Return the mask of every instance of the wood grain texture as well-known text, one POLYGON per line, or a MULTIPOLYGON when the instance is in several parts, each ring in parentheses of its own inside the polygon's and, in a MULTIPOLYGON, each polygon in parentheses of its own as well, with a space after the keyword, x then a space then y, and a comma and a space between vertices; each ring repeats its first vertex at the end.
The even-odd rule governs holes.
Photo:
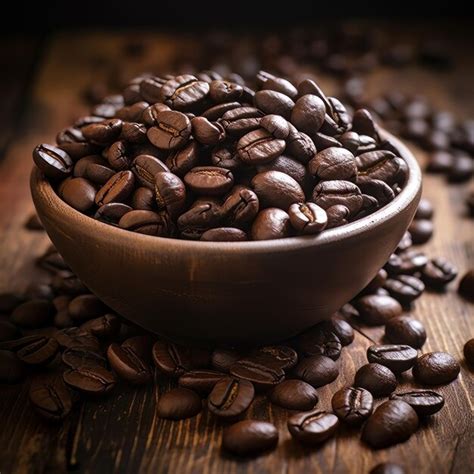
MULTIPOLYGON (((299 447, 291 441, 286 426, 287 412, 257 398, 246 417, 273 421, 281 431, 278 449, 259 458, 239 460, 220 451, 220 438, 224 424, 216 420, 205 410, 195 418, 178 423, 156 418, 155 407, 160 394, 168 388, 168 383, 157 379, 153 386, 138 389, 121 384, 106 400, 85 400, 62 425, 48 425, 38 419, 27 403, 27 386, 3 387, 0 392, 0 472, 5 473, 63 472, 70 468, 86 473, 130 472, 232 474, 249 473, 366 473, 377 463, 388 460, 403 463, 410 473, 471 474, 474 465, 473 372, 462 362, 461 376, 453 383, 438 390, 446 397, 446 407, 430 420, 406 443, 384 450, 372 451, 360 442, 357 432, 344 427, 337 436, 318 448, 310 449, 299 447)), ((64 33, 52 38, 43 54, 43 61, 35 76, 31 102, 27 104, 25 116, 0 165, 0 290, 23 289, 30 279, 41 277, 31 263, 48 245, 47 238, 41 234, 24 230, 22 225, 32 209, 28 188, 28 177, 31 166, 31 150, 36 143, 52 140, 56 132, 86 110, 79 94, 93 78, 106 76, 123 55, 123 46, 129 37, 118 33, 64 33)), ((429 256, 443 255, 457 265, 461 274, 474 263, 474 224, 465 215, 463 198, 468 185, 446 185, 441 177, 425 176, 424 193, 435 205, 436 235, 425 248, 429 256)), ((462 62, 456 71, 437 75, 420 69, 380 70, 370 77, 369 88, 373 91, 384 90, 392 84, 401 89, 425 94, 437 104, 463 116, 472 116, 474 112, 471 78, 474 74, 474 62, 456 48, 454 52, 462 62)), ((464 341, 474 336, 474 306, 461 299, 455 291, 459 279, 443 294, 425 292, 412 312, 426 327, 429 337, 423 351, 445 350, 461 360, 464 341)), ((330 399, 335 390, 351 383, 356 369, 366 362, 365 352, 368 346, 382 338, 382 329, 360 327, 353 344, 344 350, 341 360, 341 376, 333 383, 318 390, 321 408, 330 408, 330 399)), ((143 39, 149 47, 142 57, 128 61, 127 76, 148 69, 165 70, 181 44, 169 37, 157 34, 143 34, 143 39)), ((407 374, 403 380, 403 388, 416 385, 407 374)), ((335 90, 335 84, 324 78, 324 84, 335 90)), ((425 154, 413 148, 422 163, 425 154)), ((410 38, 414 29, 407 28, 406 37, 410 38)))

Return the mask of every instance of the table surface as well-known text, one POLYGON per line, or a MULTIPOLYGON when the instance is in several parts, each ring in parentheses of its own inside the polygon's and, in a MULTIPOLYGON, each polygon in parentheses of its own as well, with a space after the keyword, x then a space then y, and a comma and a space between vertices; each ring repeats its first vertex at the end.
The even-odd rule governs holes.
MULTIPOLYGON (((281 431, 278 449, 257 458, 240 460, 220 452, 222 425, 205 410, 196 417, 179 423, 158 419, 155 410, 156 402, 167 385, 160 381, 144 389, 121 386, 106 400, 85 400, 62 425, 45 425, 27 404, 27 386, 3 387, 0 392, 0 473, 58 472, 73 468, 81 472, 228 473, 365 473, 380 461, 402 462, 410 473, 470 473, 474 472, 473 407, 474 378, 462 358, 462 348, 465 341, 474 336, 474 306, 460 298, 455 291, 458 279, 445 294, 425 292, 412 312, 427 327, 428 339, 423 351, 441 350, 451 352, 462 364, 461 374, 455 382, 439 389, 446 399, 445 408, 421 426, 408 442, 385 450, 373 451, 361 443, 357 433, 345 428, 321 447, 309 449, 294 445, 286 429, 287 412, 257 398, 247 417, 273 421, 281 431)), ((193 46, 167 34, 139 32, 138 37, 149 47, 137 58, 126 56, 124 47, 131 36, 129 32, 62 32, 46 38, 13 37, 3 41, 0 51, 2 107, 0 113, 0 292, 12 289, 22 290, 32 279, 44 277, 34 266, 33 260, 47 248, 48 240, 45 234, 24 230, 24 222, 33 209, 28 188, 28 177, 31 166, 31 151, 35 144, 54 140, 55 133, 87 110, 80 94, 94 77, 104 77, 119 60, 125 61, 128 75, 152 68, 166 70, 177 51, 193 46)), ((436 105, 464 117, 474 116, 474 97, 472 83, 474 60, 455 24, 448 33, 457 67, 452 71, 435 74, 415 67, 400 69, 377 69, 368 79, 369 90, 374 93, 394 86, 406 92, 422 92, 436 105)), ((424 248, 430 256, 444 256, 457 265, 461 274, 474 263, 474 224, 465 214, 464 201, 468 185, 447 185, 442 177, 426 175, 423 194, 435 204, 435 236, 424 248)), ((382 328, 358 328, 354 342, 341 356, 341 375, 335 382, 318 390, 321 408, 329 409, 331 394, 340 387, 351 384, 355 370, 365 362, 365 349, 382 336, 382 328)), ((425 34, 423 28, 406 26, 402 38, 425 34)), ((321 76, 321 83, 331 91, 336 87, 332 79, 321 76)), ((411 147, 422 164, 426 156, 421 150, 411 147)), ((411 374, 403 378, 403 387, 412 386, 411 374)))

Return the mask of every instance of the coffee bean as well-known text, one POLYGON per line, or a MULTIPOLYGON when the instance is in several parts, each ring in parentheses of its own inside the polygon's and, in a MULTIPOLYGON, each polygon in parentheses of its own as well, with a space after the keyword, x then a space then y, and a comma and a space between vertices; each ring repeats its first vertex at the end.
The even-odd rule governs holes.
POLYGON ((46 144, 43 144, 36 146, 33 152, 33 159, 37 167, 49 178, 55 180, 65 178, 71 174, 73 167, 73 162, 68 153, 54 146, 46 144))
POLYGON ((217 382, 226 377, 222 372, 211 370, 193 370, 185 373, 179 377, 178 382, 180 386, 194 391, 203 396, 207 396, 212 390, 217 382))
POLYGON ((470 269, 465 273, 460 282, 458 288, 458 293, 465 298, 470 300, 474 300, 474 269, 470 269))
POLYGON ((248 357, 238 361, 230 367, 229 372, 235 377, 252 382, 256 389, 266 389, 279 383, 283 380, 285 376, 284 371, 280 368, 265 364, 265 359, 254 357, 248 357))
POLYGON ((332 206, 340 204, 346 206, 352 215, 356 214, 361 209, 363 202, 362 196, 359 188, 352 182, 341 180, 334 180, 330 181, 321 181, 314 189, 312 197, 314 202, 323 208, 327 209, 332 206))
POLYGON ((245 163, 257 165, 258 164, 270 162, 282 154, 286 145, 284 140, 274 138, 270 133, 263 129, 257 129, 246 134, 237 142, 237 151, 241 160, 245 163))
POLYGON ((57 273, 53 278, 51 282, 51 286, 56 293, 60 293, 74 296, 79 294, 83 294, 89 291, 87 289, 83 284, 76 275, 69 271, 65 270, 57 273))
POLYGON ((98 351, 100 345, 98 339, 88 331, 77 327, 72 327, 61 330, 54 334, 54 338, 55 338, 62 349, 74 348, 78 347, 91 349, 89 350, 94 351, 98 351))
POLYGON ((159 210, 165 210, 170 216, 175 217, 180 213, 184 206, 186 198, 186 193, 184 184, 179 177, 169 172, 159 172, 154 177, 155 198, 159 210))
POLYGON ((316 154, 308 164, 309 170, 312 175, 322 180, 348 180, 355 179, 357 172, 355 158, 351 152, 343 148, 337 147, 330 147, 316 154))
POLYGON ((422 219, 426 219, 431 220, 433 216, 434 212, 432 202, 425 198, 422 198, 419 203, 414 218, 416 220, 422 219))
POLYGON ((321 355, 315 355, 310 357, 304 358, 299 361, 294 370, 294 373, 296 377, 301 379, 316 388, 322 386, 326 385, 334 381, 338 377, 339 373, 338 367, 334 361, 328 357, 321 355))
POLYGON ((421 348, 425 342, 427 337, 425 328, 421 322, 407 315, 401 315, 390 319, 385 326, 385 337, 391 342, 397 344, 406 344, 416 349, 421 348))
MULTIPOLYGON (((171 151, 166 160, 166 164, 169 168, 170 171, 178 176, 182 177, 194 167, 197 166, 199 159, 199 147, 195 141, 190 141, 184 148, 171 151)), ((228 166, 222 165, 225 169, 228 166)), ((213 160, 213 164, 218 165, 213 160)))
POLYGON ((73 404, 73 399, 69 390, 64 383, 61 377, 54 376, 52 377, 40 376, 33 381, 29 389, 29 399, 35 410, 43 417, 49 420, 56 421, 63 420, 71 411, 73 404))
POLYGON ((470 366, 474 366, 474 338, 469 340, 465 343, 465 344, 463 348, 464 357, 466 361, 470 366))
POLYGON ((473 176, 474 172, 474 166, 473 161, 471 156, 464 154, 454 155, 452 165, 448 172, 448 181, 450 182, 459 183, 467 181, 473 176))
POLYGON ((25 223, 25 228, 29 230, 36 231, 43 231, 44 227, 42 223, 36 213, 35 213, 31 215, 30 216, 25 223))
POLYGON ((287 211, 291 204, 305 201, 305 196, 301 186, 292 178, 287 174, 277 171, 266 171, 257 174, 252 180, 251 184, 254 191, 257 195, 260 203, 262 207, 276 207, 287 211))
POLYGON ((25 367, 23 363, 15 354, 15 353, 9 350, 0 349, 0 384, 14 384, 18 383, 22 381, 25 375, 25 367))
POLYGON ((239 100, 243 93, 243 88, 238 84, 231 82, 223 80, 215 80, 210 83, 209 88, 209 95, 212 101, 218 103, 232 102, 233 101, 239 100))
POLYGON ((198 240, 206 230, 212 227, 218 226, 223 221, 223 215, 221 207, 216 202, 211 199, 201 203, 197 203, 179 217, 177 223, 182 236, 189 239, 198 240))
POLYGON ((434 227, 432 221, 427 219, 417 219, 413 220, 408 229, 412 237, 413 244, 418 245, 428 242, 431 238, 433 234, 433 229, 434 227))
POLYGON ((425 288, 423 282, 419 279, 411 275, 399 275, 388 279, 385 283, 384 287, 390 294, 394 298, 404 305, 408 305, 411 303, 421 295, 425 288))
POLYGON ((374 294, 361 297, 354 301, 354 306, 359 312, 360 317, 365 324, 372 325, 380 325, 385 324, 392 318, 402 314, 403 309, 399 302, 390 296, 378 295, 374 294))
POLYGON ((290 131, 290 127, 288 121, 279 115, 267 115, 260 120, 260 126, 268 132, 274 137, 278 139, 286 139, 289 135, 290 131))
POLYGON ((147 139, 147 129, 145 125, 141 123, 135 122, 125 122, 122 126, 122 132, 121 137, 130 143, 137 144, 141 143, 145 143, 147 139))
POLYGON ((216 383, 208 398, 208 406, 210 411, 216 415, 222 417, 233 417, 241 414, 249 407, 254 397, 254 386, 250 381, 227 377, 216 383))
POLYGON ((272 114, 279 115, 289 120, 293 108, 295 104, 291 98, 286 95, 276 91, 268 90, 262 90, 255 93, 254 101, 256 106, 266 114, 272 114))
POLYGON ((310 134, 316 133, 320 128, 324 121, 325 115, 325 105, 321 99, 315 95, 307 94, 298 98, 291 113, 291 122, 301 131, 310 134))
POLYGON ((405 250, 406 251, 391 255, 385 267, 388 273, 392 275, 395 274, 413 274, 423 270, 429 261, 426 255, 422 252, 412 249, 405 250))
POLYGON ((201 115, 211 121, 215 121, 221 118, 229 111, 235 109, 242 108, 241 103, 234 101, 228 102, 219 104, 211 107, 203 112, 201 115))
POLYGON ((233 107, 222 115, 221 123, 224 127, 227 134, 236 137, 242 137, 252 131, 257 130, 260 126, 261 119, 263 114, 259 109, 252 107, 245 106, 243 107, 233 107))
POLYGON ((237 350, 229 348, 218 348, 213 351, 211 358, 211 363, 214 368, 222 372, 228 372, 231 366, 235 363, 241 358, 241 354, 237 350))
POLYGON ((30 336, 31 340, 27 338, 17 339, 16 355, 19 359, 26 364, 34 366, 41 366, 46 365, 53 360, 58 352, 59 348, 58 342, 54 339, 46 336, 30 336))
POLYGON ((312 159, 316 153, 316 149, 315 145, 313 141, 308 135, 303 132, 299 132, 291 123, 290 126, 290 131, 289 135, 287 139, 287 144, 286 149, 287 153, 299 161, 304 164, 308 163, 312 159))
POLYGON ((120 345, 116 343, 111 344, 107 350, 107 358, 113 370, 122 378, 130 383, 139 385, 148 383, 152 380, 153 374, 153 370, 151 364, 151 348, 152 342, 150 338, 146 336, 137 336, 128 339, 120 345))
POLYGON ((140 95, 146 100, 151 103, 158 102, 161 98, 160 92, 162 85, 167 81, 155 76, 147 77, 140 81, 139 86, 140 95))
POLYGON ((72 388, 88 395, 102 395, 111 391, 116 386, 116 379, 113 373, 98 365, 93 366, 81 366, 68 370, 63 373, 63 378, 66 384, 72 388))
POLYGON ((84 178, 73 178, 64 182, 62 186, 58 192, 61 198, 68 204, 75 209, 81 212, 87 212, 94 204, 96 196, 96 190, 92 183, 84 178))
POLYGON ((171 390, 165 393, 160 397, 156 408, 157 414, 160 418, 178 420, 190 418, 195 416, 202 410, 202 403, 200 397, 193 391, 186 388, 179 387, 171 390))
POLYGON ((445 402, 443 396, 434 391, 422 390, 415 390, 399 393, 393 393, 390 397, 390 399, 401 400, 409 404, 420 417, 429 416, 439 411, 443 408, 445 402))
POLYGON ((408 172, 407 163, 399 157, 395 156, 392 152, 384 150, 378 150, 376 151, 366 152, 356 157, 356 163, 358 174, 362 177, 369 177, 372 179, 376 179, 381 180, 390 185, 397 183, 404 183, 408 172))
POLYGON ((161 111, 156 116, 156 124, 148 130, 147 135, 151 143, 160 149, 169 150, 183 147, 189 139, 192 127, 189 118, 183 113, 176 111, 161 111))
POLYGON ((129 197, 134 187, 135 179, 134 174, 130 171, 121 171, 121 172, 114 174, 103 186, 97 193, 95 197, 95 203, 99 206, 113 202, 123 202, 129 197))
POLYGON ((342 347, 340 340, 326 325, 320 323, 301 334, 298 338, 298 348, 305 356, 319 355, 323 355, 335 360, 339 358, 341 353, 342 347))
POLYGON ((118 140, 111 145, 106 151, 106 158, 109 163, 110 167, 118 171, 122 171, 127 169, 130 165, 129 150, 128 144, 122 140, 118 140))
POLYGON ((270 401, 277 405, 290 410, 311 410, 318 403, 318 398, 316 390, 309 384, 301 380, 284 380, 274 387, 269 394, 270 401))
POLYGON ((200 81, 194 76, 188 74, 184 74, 170 79, 162 85, 160 92, 161 101, 172 108, 181 111, 190 111, 194 110, 201 105, 208 94, 210 90, 210 85, 206 82, 200 81))
POLYGON ((439 290, 443 289, 448 283, 455 279, 458 273, 457 268, 447 260, 441 257, 439 257, 429 261, 423 269, 421 273, 421 278, 426 285, 432 288, 439 290))
POLYGON ((328 218, 325 210, 314 203, 309 202, 307 203, 294 203, 290 205, 288 212, 292 226, 298 233, 306 235, 318 233, 326 227, 328 218))
POLYGON ((244 241, 248 240, 247 235, 245 232, 239 229, 230 227, 221 227, 219 228, 209 229, 202 234, 200 240, 205 241, 216 241, 223 242, 240 241, 244 241))
POLYGON ((373 345, 368 348, 367 353, 367 357, 369 362, 383 365, 389 368, 393 373, 398 374, 410 369, 414 364, 417 358, 417 350, 407 345, 385 344, 387 345, 373 345))
POLYGON ((291 227, 289 216, 285 211, 277 208, 268 208, 259 212, 251 228, 251 235, 253 240, 267 240, 290 237, 291 227))
POLYGON ((262 85, 262 90, 271 90, 279 92, 284 94, 293 99, 297 96, 298 92, 297 90, 291 82, 283 78, 273 76, 268 78, 262 85))
POLYGON ((123 215, 119 222, 119 227, 135 232, 149 235, 153 235, 163 237, 169 237, 173 232, 172 222, 171 222, 170 217, 166 211, 162 211, 158 213, 152 211, 140 210, 133 210, 123 215))
POLYGON ((352 123, 352 130, 359 134, 374 137, 376 136, 375 124, 371 114, 367 109, 359 109, 354 112, 352 123))
POLYGON ((373 396, 378 397, 387 396, 395 390, 397 385, 397 380, 393 372, 385 366, 378 363, 369 363, 359 368, 355 376, 354 386, 361 387, 367 389, 373 396))
POLYGON ((316 445, 321 443, 334 435, 338 428, 339 424, 339 420, 334 414, 320 410, 313 410, 315 411, 304 412, 293 415, 289 418, 287 423, 288 429, 293 438, 302 443, 308 445, 316 445))
POLYGON ((133 161, 130 168, 141 185, 153 190, 155 186, 155 177, 157 173, 169 171, 168 167, 159 159, 151 155, 148 155, 138 155, 133 161))
POLYGON ((418 427, 418 417, 416 413, 410 405, 401 400, 390 400, 381 404, 370 417, 363 429, 361 439, 375 449, 384 448, 397 444, 406 440, 415 432, 418 427))
POLYGON ((248 420, 242 420, 224 429, 222 443, 224 449, 232 453, 242 456, 246 456, 264 451, 275 447, 278 442, 278 429, 271 423, 262 421, 248 420))
POLYGON ((363 177, 357 177, 357 184, 363 193, 372 197, 376 199, 380 206, 386 205, 387 203, 391 201, 395 198, 395 194, 391 187, 384 182, 380 180, 363 177))
POLYGON ((371 393, 363 388, 359 387, 348 387, 339 390, 332 396, 332 407, 334 412, 340 420, 350 425, 359 425, 371 415, 373 410, 373 397, 371 393))
POLYGON ((288 346, 280 345, 276 346, 263 346, 251 352, 250 357, 270 367, 276 367, 285 370, 290 369, 296 365, 298 358, 298 356, 295 350, 288 346))
POLYGON ((240 227, 248 223, 254 219, 258 212, 260 204, 257 195, 250 189, 243 187, 234 187, 225 200, 222 206, 222 212, 227 223, 232 226, 240 227))
POLYGON ((210 122, 207 118, 203 117, 196 117, 191 120, 192 130, 193 135, 196 140, 200 143, 207 146, 212 146, 216 145, 221 142, 226 138, 226 132, 223 126, 218 122, 210 122))
POLYGON ((87 140, 99 145, 103 146, 113 142, 117 140, 121 134, 123 122, 119 119, 109 119, 102 122, 87 125, 81 128, 82 133, 87 140))
POLYGON ((54 316, 54 307, 50 301, 43 299, 33 299, 17 306, 13 311, 10 317, 10 321, 14 324, 23 328, 37 328, 50 325, 54 316))
POLYGON ((97 318, 86 321, 81 327, 83 329, 90 332, 99 338, 111 338, 118 334, 120 327, 120 321, 118 316, 109 313, 97 318))
POLYGON ((98 298, 92 294, 86 294, 84 295, 80 295, 71 300, 68 306, 68 312, 72 319, 78 321, 83 321, 101 316, 108 311, 107 306, 98 298))
POLYGON ((145 109, 142 114, 142 120, 146 126, 150 127, 158 125, 158 117, 157 119, 158 114, 164 111, 170 111, 171 109, 166 105, 162 103, 154 103, 145 109))
POLYGON ((318 325, 326 331, 331 332, 335 334, 339 340, 342 346, 346 346, 352 343, 354 339, 354 331, 352 327, 341 314, 339 311, 331 316, 330 320, 319 323, 318 325))
POLYGON ((442 385, 447 384, 456 379, 460 371, 459 363, 450 354, 442 352, 431 352, 422 355, 418 358, 413 368, 413 374, 417 382, 426 385, 442 385))
POLYGON ((349 222, 350 210, 344 205, 337 204, 327 208, 326 212, 328 219, 326 228, 332 228, 347 224, 349 222))
POLYGON ((430 153, 427 165, 426 170, 431 173, 442 173, 449 172, 453 165, 454 158, 451 152, 441 150, 430 153))
POLYGON ((389 462, 385 463, 381 463, 375 466, 370 472, 370 474, 406 474, 406 472, 403 468, 403 467, 397 464, 389 462))
POLYGON ((73 347, 65 350, 62 355, 62 361, 68 366, 73 369, 81 367, 91 367, 100 366, 106 369, 107 365, 107 359, 99 353, 94 351, 87 347, 82 347, 73 347))
POLYGON ((218 196, 227 193, 233 187, 234 179, 232 172, 224 168, 208 166, 204 166, 202 167, 195 167, 184 176, 184 181, 189 188, 194 192, 201 195, 210 196, 218 196))

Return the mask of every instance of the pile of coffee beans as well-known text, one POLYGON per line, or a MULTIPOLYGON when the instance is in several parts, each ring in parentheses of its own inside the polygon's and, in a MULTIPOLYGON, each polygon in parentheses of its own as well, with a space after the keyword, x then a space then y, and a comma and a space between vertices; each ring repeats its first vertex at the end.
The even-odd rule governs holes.
POLYGON ((326 228, 337 227, 369 215, 392 201, 401 190, 408 175, 407 165, 391 142, 382 138, 368 110, 359 108, 351 115, 337 98, 326 95, 314 81, 307 79, 295 84, 261 70, 255 79, 257 90, 252 89, 234 73, 225 78, 213 70, 195 75, 161 76, 143 75, 132 79, 121 94, 108 96, 91 110, 91 114, 58 133, 55 145, 41 144, 34 149, 33 158, 36 165, 54 184, 60 197, 75 209, 99 220, 134 232, 165 237, 210 241, 264 240, 319 233, 326 228))

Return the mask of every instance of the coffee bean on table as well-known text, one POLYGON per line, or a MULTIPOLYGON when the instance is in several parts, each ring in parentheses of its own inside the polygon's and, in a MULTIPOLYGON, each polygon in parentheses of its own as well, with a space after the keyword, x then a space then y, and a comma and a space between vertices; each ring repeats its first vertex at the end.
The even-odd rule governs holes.
POLYGON ((253 240, 269 240, 289 237, 291 234, 291 227, 289 215, 283 210, 276 208, 268 208, 259 212, 253 223, 251 230, 251 235, 253 240))
POLYGON ((35 410, 43 417, 52 421, 59 421, 64 419, 71 411, 73 404, 73 400, 71 392, 67 387, 61 377, 57 376, 46 376, 42 375, 33 380, 29 389, 29 399, 35 410))
POLYGON ((256 165, 270 162, 279 156, 284 152, 286 144, 284 140, 274 138, 270 133, 263 129, 258 129, 249 132, 241 138, 239 140, 237 144, 237 151, 242 162, 252 165, 256 165))
POLYGON ((465 273, 460 282, 458 288, 458 293, 465 298, 470 300, 474 300, 474 269, 470 269, 465 273))
POLYGON ((328 219, 326 211, 319 206, 310 202, 305 203, 294 203, 290 205, 288 212, 292 227, 299 233, 305 235, 314 234, 320 232, 326 227, 328 219))
POLYGON ((53 335, 57 341, 61 348, 65 349, 78 347, 87 348, 93 351, 98 351, 100 346, 98 338, 88 331, 81 328, 75 327, 70 327, 59 331, 53 335))
POLYGON ((10 317, 10 321, 14 324, 22 328, 32 329, 46 326, 51 324, 54 316, 54 307, 50 301, 43 299, 33 299, 17 306, 13 311, 10 317))
POLYGON ((114 314, 104 314, 106 315, 93 319, 91 319, 82 324, 81 328, 85 330, 90 332, 99 338, 111 338, 115 336, 119 332, 120 328, 120 321, 118 317, 114 314))
POLYGON ((14 352, 7 350, 0 349, 0 384, 13 384, 18 383, 22 381, 25 375, 25 367, 22 361, 18 358, 14 352))
POLYGON ((361 439, 375 449, 384 448, 406 441, 418 428, 418 416, 412 407, 407 403, 401 400, 390 400, 381 404, 370 417, 363 429, 361 439))
POLYGON ((212 390, 217 382, 226 377, 226 375, 221 372, 210 370, 193 370, 185 373, 179 377, 178 382, 179 386, 192 390, 203 396, 207 396, 212 390))
POLYGON ((308 445, 316 445, 321 443, 335 434, 339 425, 339 420, 334 414, 320 410, 313 410, 315 411, 304 412, 293 415, 289 418, 287 423, 289 431, 293 438, 302 443, 308 445))
POLYGON ((340 420, 350 425, 359 425, 371 415, 373 410, 373 396, 369 391, 361 387, 346 387, 336 392, 332 398, 332 408, 334 412, 340 420))
POLYGON ((85 212, 92 208, 94 204, 96 196, 96 190, 93 184, 85 178, 74 178, 63 182, 63 185, 58 192, 61 198, 68 204, 75 209, 81 212, 85 212))
POLYGON ((309 384, 301 380, 289 379, 291 380, 285 380, 277 385, 270 391, 269 398, 271 402, 277 405, 290 410, 300 410, 304 411, 311 410, 318 403, 318 398, 316 390, 309 384))
POLYGON ((439 257, 431 260, 425 265, 421 272, 421 279, 428 287, 439 290, 443 289, 446 285, 456 278, 458 272, 456 267, 447 260, 441 257, 439 257))
POLYGON ((429 261, 427 256, 422 252, 413 249, 409 249, 399 253, 392 254, 385 266, 386 270, 390 275, 405 274, 413 274, 423 270, 429 261))
POLYGON ((364 388, 373 394, 373 396, 378 397, 387 396, 395 390, 397 385, 397 380, 393 372, 387 367, 378 363, 369 363, 359 368, 355 375, 354 386, 364 388))
POLYGON ((398 464, 392 463, 393 462, 389 462, 385 463, 381 463, 377 465, 372 469, 371 468, 370 474, 406 474, 406 472, 403 467, 398 464))
POLYGON ((456 379, 460 371, 460 365, 450 354, 442 352, 431 352, 422 355, 418 358, 413 368, 413 373, 415 380, 419 383, 427 385, 442 385, 447 384, 456 379))
POLYGON ((166 418, 172 420, 183 420, 197 415, 201 411, 202 407, 201 399, 197 393, 182 387, 176 387, 165 393, 158 399, 158 403, 156 406, 156 413, 161 418, 166 418))
POLYGON ((73 347, 65 350, 62 355, 62 361, 68 366, 73 369, 81 367, 91 367, 100 366, 106 369, 107 365, 107 360, 101 353, 95 352, 88 348, 78 346, 80 347, 73 347))
POLYGON ((231 366, 229 370, 230 374, 235 377, 252 382, 256 389, 266 389, 279 383, 284 380, 285 376, 284 371, 279 367, 274 367, 265 364, 265 360, 261 360, 257 357, 248 357, 240 360, 231 366))
POLYGON ((369 362, 381 364, 389 368, 393 373, 398 374, 410 369, 414 364, 417 358, 417 350, 407 345, 387 344, 385 345, 373 345, 368 348, 367 353, 367 357, 369 362))
POLYGON ((53 338, 45 336, 37 336, 35 340, 31 340, 27 343, 24 344, 16 350, 17 357, 23 362, 29 365, 38 366, 46 365, 53 360, 58 352, 59 348, 58 342, 53 338))
POLYGON ((33 159, 37 167, 49 178, 55 180, 65 178, 71 174, 73 167, 73 162, 70 156, 63 150, 54 146, 46 144, 36 146, 33 152, 33 159))
POLYGON ((224 168, 208 166, 200 166, 192 169, 184 176, 184 181, 189 188, 195 193, 206 196, 218 196, 226 194, 233 187, 234 179, 232 172, 224 168))
POLYGON ((8 341, 14 339, 16 339, 21 336, 21 333, 19 329, 13 324, 8 321, 0 321, 0 342, 8 341))
POLYGON ((434 209, 432 204, 429 200, 425 198, 421 198, 421 199, 418 205, 414 218, 415 220, 422 219, 426 219, 431 220, 432 218, 434 213, 434 209))
POLYGON ((328 384, 334 381, 338 377, 339 373, 337 364, 331 358, 321 355, 314 355, 300 360, 294 369, 294 375, 298 378, 317 388, 328 384))
POLYGON ((361 297, 354 301, 355 308, 359 311, 360 319, 365 323, 371 325, 380 325, 385 324, 392 318, 401 315, 404 310, 398 301, 390 296, 378 295, 373 294, 361 297))
POLYGON ((355 337, 354 330, 344 317, 342 317, 340 312, 336 312, 336 313, 332 315, 330 319, 319 324, 319 326, 330 332, 334 333, 338 338, 342 346, 346 346, 352 343, 355 337))
POLYGON ((445 402, 443 396, 437 392, 426 390, 412 390, 412 391, 393 393, 390 397, 390 399, 405 401, 407 403, 413 408, 419 417, 429 416, 439 411, 443 408, 445 402))
POLYGON ((86 294, 84 295, 80 295, 71 300, 68 306, 68 312, 72 319, 76 321, 82 321, 98 317, 104 315, 108 310, 107 306, 98 298, 92 294, 86 294))
POLYGON ((404 314, 390 319, 385 326, 385 337, 391 342, 395 344, 406 344, 416 349, 421 348, 424 344, 427 337, 425 328, 421 322, 407 314, 404 314))
POLYGON ((339 147, 329 147, 319 152, 309 161, 308 166, 311 175, 322 180, 350 180, 355 179, 357 172, 354 155, 347 149, 339 147))
POLYGON ((467 181, 471 178, 474 173, 474 167, 472 157, 468 155, 464 154, 460 154, 453 157, 453 161, 452 165, 447 174, 448 180, 450 182, 457 183, 461 183, 467 181))
POLYGON ((211 363, 213 367, 219 371, 224 372, 228 372, 231 366, 241 358, 241 354, 237 350, 230 348, 216 348, 213 352, 211 356, 211 363))
POLYGON ((289 346, 279 345, 273 346, 263 346, 253 351, 250 355, 250 357, 261 362, 271 367, 277 367, 284 370, 288 370, 295 366, 298 360, 298 356, 295 350, 289 346))
POLYGON ((224 429, 222 441, 222 445, 224 449, 232 453, 242 456, 246 456, 258 453, 275 447, 278 442, 279 437, 277 428, 271 423, 262 421, 250 420, 242 420, 224 429))
POLYGON ((399 301, 403 305, 408 305, 421 296, 426 287, 421 280, 411 275, 396 275, 386 281, 384 287, 392 297, 399 301))
POLYGON ((474 367, 474 337, 466 342, 463 348, 464 357, 466 361, 470 366, 474 367))
POLYGON ((434 226, 431 220, 425 219, 414 219, 408 229, 412 237, 413 244, 418 245, 423 244, 429 241, 433 234, 434 226))
POLYGON ((111 391, 116 386, 116 378, 112 372, 99 365, 85 366, 84 365, 68 370, 63 373, 63 378, 66 384, 72 388, 88 395, 102 395, 111 391))
POLYGON ((323 355, 336 361, 340 356, 342 348, 342 345, 338 337, 329 329, 325 325, 320 323, 301 334, 298 338, 298 349, 306 356, 319 355, 323 355))
POLYGON ((208 406, 210 411, 214 414, 221 417, 234 417, 241 414, 248 408, 253 400, 255 392, 253 384, 249 381, 231 377, 227 377, 216 383, 208 398, 208 406))

